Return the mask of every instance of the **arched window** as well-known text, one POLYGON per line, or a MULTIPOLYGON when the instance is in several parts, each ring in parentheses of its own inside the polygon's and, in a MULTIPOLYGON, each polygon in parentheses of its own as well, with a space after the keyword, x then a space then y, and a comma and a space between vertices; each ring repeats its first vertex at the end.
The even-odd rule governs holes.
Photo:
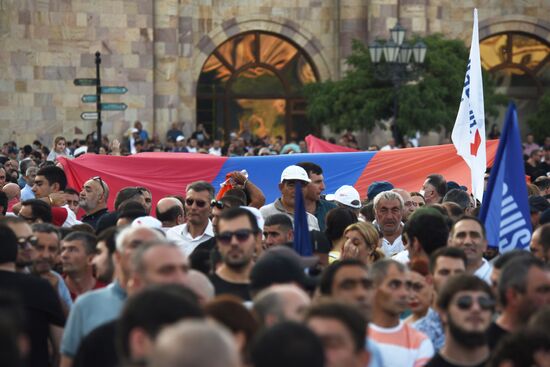
POLYGON ((526 101, 536 101, 543 93, 545 88, 550 87, 550 46, 546 41, 531 34, 516 32, 507 32, 493 35, 480 41, 480 50, 483 67, 495 77, 499 91, 513 98, 526 101))
POLYGON ((228 137, 231 132, 236 132, 244 135, 253 134, 260 138, 280 135, 284 138, 301 138, 314 130, 307 120, 305 114, 305 101, 301 94, 301 90, 304 85, 318 80, 318 74, 306 53, 291 41, 278 35, 265 32, 256 31, 240 34, 224 42, 209 56, 202 68, 197 87, 197 123, 202 123, 219 138, 228 137))

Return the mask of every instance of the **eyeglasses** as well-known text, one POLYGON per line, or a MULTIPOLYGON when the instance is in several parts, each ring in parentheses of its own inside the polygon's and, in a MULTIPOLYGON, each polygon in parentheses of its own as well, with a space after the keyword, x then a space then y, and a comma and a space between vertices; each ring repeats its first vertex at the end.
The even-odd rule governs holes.
POLYGON ((28 245, 32 246, 36 246, 38 244, 38 240, 36 236, 30 236, 28 237, 18 237, 17 240, 18 247, 21 249, 24 249, 29 247, 28 245))
POLYGON ((197 207, 202 208, 206 206, 207 202, 202 200, 197 200, 189 198, 185 200, 186 205, 190 207, 191 207, 195 202, 197 207))
POLYGON ((213 208, 215 207, 219 209, 224 209, 225 205, 222 201, 214 200, 212 200, 210 204, 211 208, 213 208))
POLYGON ((233 236, 235 236, 235 237, 239 243, 242 243, 248 240, 253 233, 255 233, 253 230, 249 229, 240 229, 233 232, 229 231, 223 232, 217 235, 217 241, 223 245, 227 245, 231 243, 233 236))
POLYGON ((94 176, 96 177, 92 177, 91 180, 97 181, 99 182, 103 192, 103 194, 106 192, 104 182, 100 176, 94 176))
MULTIPOLYGON (((458 308, 462 310, 469 310, 473 306, 474 302, 474 297, 469 295, 465 295, 458 298, 455 303, 458 308)), ((476 301, 482 310, 492 310, 495 305, 495 301, 487 296, 479 296, 476 301)))

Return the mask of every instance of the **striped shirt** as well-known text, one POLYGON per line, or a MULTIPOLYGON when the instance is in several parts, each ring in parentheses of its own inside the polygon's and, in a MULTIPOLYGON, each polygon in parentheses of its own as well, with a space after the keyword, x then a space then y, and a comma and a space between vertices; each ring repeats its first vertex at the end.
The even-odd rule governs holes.
POLYGON ((370 339, 374 341, 381 351, 384 367, 415 367, 424 365, 434 356, 434 348, 429 338, 424 334, 416 330, 410 325, 400 321, 396 327, 390 328, 383 328, 370 323, 368 335, 370 339))

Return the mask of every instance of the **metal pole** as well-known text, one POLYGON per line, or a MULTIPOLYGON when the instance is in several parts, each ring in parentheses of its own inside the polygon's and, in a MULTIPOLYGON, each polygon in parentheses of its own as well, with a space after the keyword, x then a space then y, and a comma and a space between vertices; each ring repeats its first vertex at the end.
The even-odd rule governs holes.
POLYGON ((97 117, 98 115, 97 122, 97 134, 96 153, 99 153, 100 148, 102 141, 102 128, 101 105, 101 86, 100 73, 101 55, 98 50, 95 54, 96 76, 97 81, 96 90, 96 103, 97 117))

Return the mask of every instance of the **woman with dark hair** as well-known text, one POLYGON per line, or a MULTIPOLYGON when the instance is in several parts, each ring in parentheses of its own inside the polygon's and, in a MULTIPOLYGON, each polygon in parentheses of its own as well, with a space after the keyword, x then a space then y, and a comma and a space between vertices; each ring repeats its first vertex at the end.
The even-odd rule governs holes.
POLYGON ((346 240, 344 233, 345 229, 350 225, 358 222, 358 218, 354 211, 344 207, 339 207, 330 210, 327 214, 326 219, 326 225, 325 234, 331 245, 331 250, 329 253, 329 264, 340 258, 343 247, 346 240))

